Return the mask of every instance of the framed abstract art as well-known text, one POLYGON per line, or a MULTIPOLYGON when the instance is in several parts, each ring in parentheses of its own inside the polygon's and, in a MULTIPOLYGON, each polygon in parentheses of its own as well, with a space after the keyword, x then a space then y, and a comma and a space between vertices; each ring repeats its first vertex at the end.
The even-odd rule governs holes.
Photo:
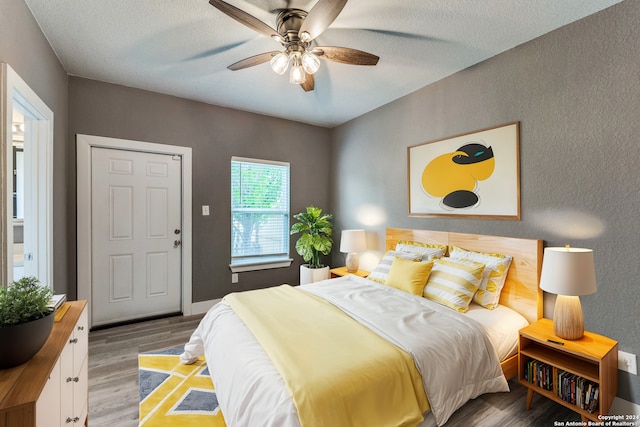
POLYGON ((408 195, 410 216, 464 217, 520 220, 519 141, 519 121, 424 143, 408 147, 408 195))

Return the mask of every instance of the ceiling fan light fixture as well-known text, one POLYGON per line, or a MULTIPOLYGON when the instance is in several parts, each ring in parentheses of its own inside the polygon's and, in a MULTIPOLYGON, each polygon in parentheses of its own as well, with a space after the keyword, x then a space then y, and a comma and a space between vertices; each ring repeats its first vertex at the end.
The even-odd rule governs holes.
POLYGON ((294 56, 293 64, 290 71, 290 83, 295 84, 301 84, 306 81, 306 77, 305 72, 301 64, 300 59, 298 55, 294 56))
POLYGON ((288 67, 289 63, 289 55, 285 52, 281 52, 275 55, 274 55, 270 62, 271 67, 273 71, 280 75, 284 74, 288 67))
POLYGON ((300 40, 305 43, 309 43, 312 39, 310 33, 306 31, 302 31, 299 35, 300 40))
POLYGON ((210 4, 218 10, 249 28, 280 43, 284 50, 266 52, 243 59, 228 66, 229 70, 235 71, 270 62, 271 69, 279 75, 284 75, 291 63, 289 79, 291 83, 301 85, 305 92, 313 91, 315 87, 315 73, 319 70, 321 59, 351 65, 377 65, 379 56, 352 48, 331 46, 312 46, 317 38, 331 25, 341 12, 348 0, 316 0, 309 11, 289 7, 291 2, 287 0, 285 9, 277 9, 276 24, 275 28, 253 15, 233 5, 227 0, 209 0, 210 4))
POLYGON ((320 65, 320 61, 318 57, 314 54, 310 52, 306 52, 302 54, 301 59, 302 66, 306 73, 313 74, 318 71, 320 65))

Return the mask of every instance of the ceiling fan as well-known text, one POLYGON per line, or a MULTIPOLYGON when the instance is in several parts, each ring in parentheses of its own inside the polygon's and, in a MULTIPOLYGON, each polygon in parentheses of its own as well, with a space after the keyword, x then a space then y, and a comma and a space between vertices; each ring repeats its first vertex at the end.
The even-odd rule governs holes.
POLYGON ((308 12, 297 8, 286 8, 279 11, 276 20, 276 30, 259 19, 240 9, 222 0, 209 0, 210 4, 232 18, 252 29, 281 43, 284 50, 267 52, 246 58, 226 67, 234 71, 258 65, 269 61, 272 69, 279 74, 284 74, 291 62, 290 75, 290 83, 299 84, 306 92, 314 89, 314 73, 320 68, 320 59, 354 65, 376 65, 379 60, 378 56, 352 48, 325 46, 314 46, 314 40, 328 28, 345 6, 347 0, 319 0, 308 12))

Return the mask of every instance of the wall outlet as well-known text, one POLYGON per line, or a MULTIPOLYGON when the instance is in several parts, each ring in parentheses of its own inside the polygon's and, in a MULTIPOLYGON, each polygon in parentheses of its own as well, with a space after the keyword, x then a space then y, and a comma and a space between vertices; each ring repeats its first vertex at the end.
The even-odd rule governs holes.
POLYGON ((238 283, 238 273, 232 273, 232 284, 234 284, 238 283))
POLYGON ((637 367, 636 356, 637 355, 621 351, 618 351, 618 369, 637 375, 637 367))
POLYGON ((207 216, 210 215, 210 210, 208 205, 202 205, 202 214, 203 216, 207 216))

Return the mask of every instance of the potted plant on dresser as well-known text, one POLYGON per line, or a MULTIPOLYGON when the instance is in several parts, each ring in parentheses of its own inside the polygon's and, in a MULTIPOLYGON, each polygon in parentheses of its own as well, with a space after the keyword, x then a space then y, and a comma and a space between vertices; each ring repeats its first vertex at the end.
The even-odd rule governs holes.
POLYGON ((0 285, 0 341, 4 349, 0 353, 0 369, 12 368, 28 361, 42 348, 52 330, 54 315, 53 309, 49 307, 52 295, 51 289, 40 285, 38 279, 31 277, 25 277, 5 287, 0 285))
POLYGON ((323 213, 321 208, 313 206, 306 207, 306 212, 299 213, 293 216, 298 222, 294 223, 291 228, 291 234, 302 233, 296 243, 295 247, 297 252, 307 264, 300 265, 300 283, 301 285, 329 278, 329 266, 324 266, 321 262, 320 255, 328 255, 332 248, 333 241, 331 237, 332 233, 332 223, 330 222, 333 217, 330 213, 323 213))

